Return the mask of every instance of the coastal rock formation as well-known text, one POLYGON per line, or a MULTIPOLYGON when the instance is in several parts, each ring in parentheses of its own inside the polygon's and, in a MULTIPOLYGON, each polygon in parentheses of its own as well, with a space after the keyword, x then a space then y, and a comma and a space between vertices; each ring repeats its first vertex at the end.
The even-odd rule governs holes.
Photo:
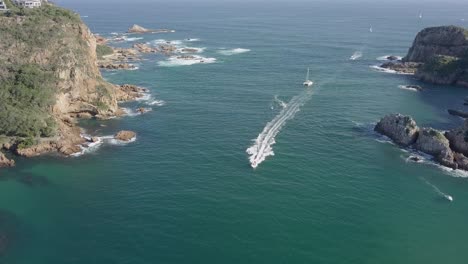
POLYGON ((461 57, 465 56, 468 49, 468 37, 467 30, 463 28, 455 26, 442 26, 440 27, 433 27, 424 29, 418 33, 407 55, 403 60, 406 62, 416 62, 427 63, 434 55, 441 55, 455 57, 461 57))
POLYGON ((160 51, 156 48, 154 48, 147 44, 141 43, 137 43, 133 45, 133 48, 137 50, 142 53, 156 53, 160 51))
POLYGON ((422 128, 419 133, 417 140, 414 145, 416 149, 428 154, 434 156, 436 160, 442 164, 442 165, 456 169, 458 167, 454 161, 454 156, 450 146, 449 140, 445 137, 443 133, 434 129, 430 128, 422 128))
MULTIPOLYGON (((67 155, 80 151, 77 146, 83 142, 75 118, 84 116, 105 119, 113 117, 122 113, 122 109, 118 106, 118 102, 136 97, 134 91, 127 95, 126 90, 105 81, 101 75, 98 65, 97 40, 77 14, 53 5, 49 4, 39 9, 23 10, 21 14, 13 13, 7 16, 0 16, 0 81, 0 134, 12 139, 12 151, 19 155, 29 157, 49 152, 56 151, 67 155)), ((130 54, 117 51, 118 56, 129 58, 130 54)))
POLYGON ((11 159, 8 159, 4 154, 0 152, 0 168, 9 167, 14 167, 15 165, 15 161, 11 159))
POLYGON ((144 28, 144 27, 134 24, 131 28, 129 28, 127 32, 130 33, 145 33, 152 32, 152 30, 144 28))
POLYGON ((404 116, 400 114, 394 114, 392 115, 388 115, 383 118, 379 121, 375 127, 375 131, 389 137, 391 139, 398 144, 402 146, 408 146, 414 143, 418 137, 419 129, 415 122, 412 118, 408 116, 404 116))
POLYGON ((121 131, 114 135, 114 137, 115 139, 128 142, 129 141, 136 137, 136 133, 132 131, 121 131))
POLYGON ((461 127, 454 129, 451 130, 445 133, 445 135, 448 139, 450 141, 450 145, 453 150, 468 156, 468 120, 465 120, 464 125, 461 127))
POLYGON ((400 61, 393 61, 385 63, 380 67, 390 69, 400 73, 410 74, 414 74, 419 80, 435 84, 468 86, 468 30, 461 27, 453 26, 443 26, 427 28, 418 33, 407 55, 400 61))
POLYGON ((148 29, 141 26, 135 24, 130 28, 129 28, 127 32, 130 33, 137 33, 141 34, 146 33, 164 33, 175 32, 174 30, 164 29, 148 29))
MULTIPOLYGON (((468 120, 466 120, 464 125, 460 128, 454 129, 445 133, 431 128, 426 128, 418 129, 416 124, 412 118, 408 116, 403 116, 399 114, 393 114, 385 117, 376 125, 375 130, 380 133, 388 136, 397 143, 405 147, 411 147, 417 150, 433 156, 435 160, 444 166, 454 169, 459 169, 468 170, 468 120), (410 137, 406 135, 406 128, 412 128, 408 131, 413 131, 410 137), (403 125, 405 123, 408 125, 403 125), (402 142, 407 144, 402 144, 402 142)), ((411 160, 418 161, 418 159, 410 157, 411 160)))

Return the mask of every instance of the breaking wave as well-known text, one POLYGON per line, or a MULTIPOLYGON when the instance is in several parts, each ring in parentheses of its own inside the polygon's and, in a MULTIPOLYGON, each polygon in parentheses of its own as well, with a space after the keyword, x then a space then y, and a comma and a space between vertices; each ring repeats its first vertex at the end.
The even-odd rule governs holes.
POLYGON ((369 67, 376 71, 381 72, 394 74, 403 75, 415 75, 411 73, 406 73, 398 72, 394 70, 389 69, 381 67, 377 65, 374 65, 369 67))
POLYGON ((275 139, 276 136, 281 130, 288 120, 292 119, 299 110, 300 112, 300 107, 306 103, 311 97, 313 93, 311 89, 307 89, 307 90, 296 96, 292 98, 290 102, 286 106, 273 120, 268 123, 263 130, 254 141, 254 144, 245 151, 251 155, 249 159, 252 167, 255 168, 259 165, 269 156, 275 155, 274 154, 272 147, 276 142, 275 139))
MULTIPOLYGON (((385 56, 378 57, 377 60, 382 61, 392 61, 388 59, 388 58, 393 55, 383 55, 385 56)), ((403 57, 399 56, 393 56, 396 57, 396 60, 402 60, 403 57)))
POLYGON ((196 64, 209 64, 214 63, 216 62, 216 58, 208 58, 194 55, 194 56, 185 57, 181 56, 173 56, 164 61, 159 61, 158 64, 159 66, 166 67, 187 66, 193 65, 196 64))
POLYGON ((360 51, 357 51, 353 53, 353 54, 350 58, 350 60, 356 60, 362 57, 363 55, 364 54, 360 51))
POLYGON ((82 135, 82 138, 86 139, 88 141, 85 143, 80 145, 81 151, 70 155, 70 156, 74 157, 78 157, 87 154, 92 153, 98 150, 103 144, 120 145, 125 145, 136 141, 136 137, 134 137, 128 141, 123 141, 115 139, 114 136, 111 135, 95 137, 98 140, 95 142, 90 142, 92 141, 92 137, 88 135, 82 135))
POLYGON ((220 50, 216 53, 218 53, 222 55, 229 56, 244 53, 252 51, 250 49, 238 48, 234 48, 236 49, 224 50, 220 50))

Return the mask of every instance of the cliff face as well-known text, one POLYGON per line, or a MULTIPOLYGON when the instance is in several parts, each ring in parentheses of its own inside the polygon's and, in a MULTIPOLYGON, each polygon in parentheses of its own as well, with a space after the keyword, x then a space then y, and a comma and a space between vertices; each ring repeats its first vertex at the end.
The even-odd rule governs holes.
POLYGON ((97 66, 96 39, 85 24, 80 20, 79 16, 67 10, 51 5, 47 5, 39 9, 17 11, 0 15, 0 134, 15 138, 13 145, 17 153, 30 156, 43 152, 55 150, 68 154, 78 149, 75 145, 81 142, 80 131, 75 125, 75 116, 82 116, 108 118, 121 112, 117 104, 118 100, 128 97, 121 88, 104 81, 97 66))
POLYGON ((403 60, 409 62, 427 62, 436 55, 441 55, 453 57, 463 57, 468 50, 468 31, 463 28, 454 26, 443 26, 439 27, 435 27, 427 28, 418 33, 407 55, 403 60))
POLYGON ((443 26, 441 27, 427 28, 421 31, 416 37, 412 46, 407 55, 403 60, 403 65, 408 65, 411 63, 420 63, 415 71, 415 76, 421 80, 432 83, 439 84, 468 86, 468 30, 460 27, 452 26, 443 26))

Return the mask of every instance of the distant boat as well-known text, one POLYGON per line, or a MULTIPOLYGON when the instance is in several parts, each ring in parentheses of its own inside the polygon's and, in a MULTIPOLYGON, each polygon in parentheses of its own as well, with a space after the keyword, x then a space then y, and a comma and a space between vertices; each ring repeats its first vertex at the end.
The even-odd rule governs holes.
POLYGON ((453 201, 453 197, 449 195, 444 195, 444 196, 448 201, 452 202, 453 201))
POLYGON ((423 18, 423 14, 422 11, 419 15, 419 19, 422 19, 423 18))
POLYGON ((307 75, 304 83, 302 84, 307 87, 308 87, 313 85, 313 83, 310 79, 309 81, 309 74, 310 70, 308 67, 307 71, 307 75))
POLYGON ((372 34, 373 30, 373 28, 372 25, 369 29, 369 33, 370 31, 372 34))

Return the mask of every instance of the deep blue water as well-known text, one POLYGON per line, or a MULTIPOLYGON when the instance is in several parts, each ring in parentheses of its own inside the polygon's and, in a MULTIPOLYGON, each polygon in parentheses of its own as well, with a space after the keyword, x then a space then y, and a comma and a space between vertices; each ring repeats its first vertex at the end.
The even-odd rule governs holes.
MULTIPOLYGON (((142 35, 138 42, 151 42, 158 39, 181 40, 181 46, 205 48, 200 56, 216 59, 216 63, 169 67, 159 64, 168 58, 149 54, 136 71, 104 72, 105 78, 114 83, 130 83, 150 88, 153 99, 165 101, 164 106, 148 106, 146 101, 126 104, 129 109, 140 105, 154 110, 144 115, 99 122, 84 122, 89 132, 100 136, 111 135, 122 128, 137 131, 137 141, 124 146, 105 144, 94 152, 77 158, 42 157, 28 160, 17 159, 18 168, 0 171, 8 179, 0 183, 0 230, 8 230, 11 245, 2 261, 15 264, 156 263, 465 263, 467 258, 468 181, 463 173, 446 171, 430 163, 415 164, 404 161, 411 154, 381 140, 372 131, 372 124, 385 114, 396 112, 412 115, 420 125, 446 129, 459 125, 462 121, 447 114, 446 108, 461 108, 468 89, 422 84, 407 76, 377 72, 369 67, 380 63, 376 58, 390 54, 404 56, 417 33, 423 27, 450 24, 468 26, 468 3, 308 2, 297 3, 265 2, 191 2, 59 0, 59 4, 79 12, 92 31, 109 37, 113 32, 122 33, 135 23, 150 28, 175 28, 175 33, 142 35), (268 123, 281 114, 281 108, 274 100, 275 96, 287 103, 295 98, 301 99, 300 110, 278 129, 273 148, 275 155, 269 157, 255 170, 251 169, 246 151, 268 123), (309 92, 301 86, 308 66, 315 84, 309 92), (404 84, 421 84, 427 89, 419 93, 398 88, 404 84), (448 204, 424 179, 456 199, 448 204), (221 53, 238 48, 251 51, 228 56, 221 53), (359 51, 363 57, 353 61, 348 58, 359 51), (182 41, 188 38, 199 38, 196 42, 182 41)), ((125 42, 114 45, 129 46, 137 42, 125 42)))

